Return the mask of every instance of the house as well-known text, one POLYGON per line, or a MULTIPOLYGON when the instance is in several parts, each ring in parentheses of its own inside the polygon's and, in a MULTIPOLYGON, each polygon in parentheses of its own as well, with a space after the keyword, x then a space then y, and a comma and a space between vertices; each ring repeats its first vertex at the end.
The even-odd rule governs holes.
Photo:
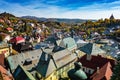
POLYGON ((89 36, 94 40, 98 40, 101 39, 101 35, 97 32, 91 32, 93 33, 89 36))
POLYGON ((83 38, 85 39, 86 36, 87 38, 87 33, 84 31, 79 31, 78 34, 79 35, 83 38))
POLYGON ((23 37, 19 36, 15 37, 13 37, 10 41, 11 43, 15 43, 16 44, 25 42, 25 39, 23 37))
POLYGON ((9 71, 8 71, 3 67, 0 65, 0 80, 14 80, 12 76, 9 71))
POLYGON ((42 24, 42 29, 45 29, 46 27, 46 25, 44 24, 42 24))
POLYGON ((97 32, 94 32, 90 35, 93 37, 99 36, 101 35, 97 32))
POLYGON ((73 64, 74 61, 75 63, 76 58, 77 57, 68 50, 66 49, 53 53, 49 54, 45 53, 41 53, 43 54, 41 55, 40 60, 37 67, 37 72, 41 75, 43 79, 48 80, 59 80, 60 78, 63 79, 67 77, 67 74, 68 70, 69 70, 74 67, 73 64))
POLYGON ((110 34, 110 30, 108 29, 107 29, 102 33, 105 35, 106 35, 110 34))
POLYGON ((3 67, 5 67, 5 60, 4 62, 5 58, 5 55, 4 54, 0 54, 0 65, 3 67))
POLYGON ((13 75, 15 79, 16 80, 24 80, 22 79, 27 80, 37 80, 31 75, 33 74, 29 74, 31 73, 24 69, 25 68, 21 65, 18 65, 18 66, 13 74, 13 75))
POLYGON ((92 80, 110 80, 113 72, 112 73, 111 66, 110 62, 107 62, 104 66, 99 69, 90 77, 91 79, 92 80))
POLYGON ((39 49, 32 51, 23 53, 11 56, 8 57, 7 60, 10 67, 11 72, 14 73, 18 65, 22 65, 24 68, 26 70, 31 73, 36 80, 38 79, 39 80, 39 79, 52 80, 58 80, 59 78, 63 78, 67 77, 67 71, 71 69, 73 66, 74 68, 73 63, 74 62, 76 61, 76 56, 69 51, 70 50, 65 49, 54 53, 54 52, 51 51, 54 50, 49 48, 44 50, 42 48, 41 50, 39 49))
POLYGON ((77 48, 81 47, 88 43, 89 42, 84 41, 81 37, 77 36, 75 36, 74 39, 77 45, 77 48))
POLYGON ((119 46, 117 45, 119 44, 115 45, 116 43, 112 43, 114 44, 109 45, 111 44, 108 44, 101 46, 101 50, 102 48, 105 52, 106 50, 106 54, 109 55, 114 58, 117 58, 120 53, 119 46))
POLYGON ((31 27, 35 27, 35 24, 33 23, 27 23, 27 26, 31 27))
POLYGON ((9 27, 4 30, 6 30, 11 33, 12 31, 13 33, 13 28, 9 27))
MULTIPOLYGON (((106 58, 99 55, 98 56, 92 55, 85 55, 79 59, 78 62, 81 62, 83 66, 83 71, 85 71, 86 72, 88 77, 90 78, 90 77, 94 80, 94 78, 97 76, 95 74, 98 70, 101 71, 103 70, 103 71, 102 73, 99 72, 99 74, 100 76, 98 77, 102 77, 100 80, 102 80, 102 79, 104 75, 105 76, 107 76, 105 75, 110 73, 108 73, 109 71, 107 73, 105 72, 103 72, 107 70, 107 67, 106 66, 109 62, 111 66, 111 68, 112 70, 115 65, 115 60, 106 58), (105 73, 106 73, 107 74, 103 74, 105 73), (106 69, 106 70, 105 70, 103 69, 106 69)), ((108 70, 110 68, 108 64, 108 70)), ((112 75, 107 75, 108 76, 110 77, 112 75)))
MULTIPOLYGON (((54 46, 54 44, 46 41, 47 42, 41 42, 35 45, 34 47, 35 49, 48 48, 53 48, 54 46)), ((57 47, 56 46, 56 48, 57 48, 57 47)))
POLYGON ((8 42, 10 39, 10 35, 9 35, 5 33, 0 33, 0 41, 3 41, 8 42))
POLYGON ((0 27, 4 27, 1 23, 0 26, 0 27))
POLYGON ((50 37, 46 38, 45 42, 52 43, 52 44, 56 44, 57 39, 53 36, 48 36, 50 37))
POLYGON ((4 54, 6 58, 7 57, 12 53, 12 45, 5 42, 1 42, 0 45, 0 54, 4 54))
POLYGON ((40 34, 42 31, 40 27, 37 27, 37 30, 36 28, 35 32, 40 34))
POLYGON ((77 46, 74 39, 70 37, 68 37, 57 41, 57 45, 62 47, 66 48, 71 51, 75 51, 76 48, 77 50, 77 46))
POLYGON ((105 54, 106 52, 99 47, 94 43, 89 43, 79 48, 78 49, 83 52, 89 55, 99 55, 97 54, 104 56, 105 56, 105 54))
POLYGON ((102 45, 111 43, 110 42, 110 40, 108 39, 101 39, 94 42, 97 44, 101 44, 102 45))
POLYGON ((11 70, 12 74, 18 66, 18 65, 22 65, 26 70, 30 70, 35 67, 39 61, 39 58, 40 58, 42 52, 40 49, 34 50, 33 51, 28 51, 20 54, 13 55, 8 57, 7 60, 10 67, 10 70, 11 70), (29 62, 31 59, 32 63, 27 63, 27 62, 29 62), (27 64, 26 64, 27 63, 27 64))
POLYGON ((0 22, 4 23, 4 20, 0 19, 0 22))
POLYGON ((17 51, 20 52, 24 51, 33 50, 33 46, 32 43, 28 42, 22 42, 24 43, 12 44, 12 48, 17 51))

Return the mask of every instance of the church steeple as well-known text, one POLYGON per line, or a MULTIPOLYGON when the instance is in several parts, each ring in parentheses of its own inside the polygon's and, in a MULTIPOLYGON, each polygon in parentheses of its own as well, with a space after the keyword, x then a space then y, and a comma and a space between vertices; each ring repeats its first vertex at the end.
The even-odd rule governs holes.
POLYGON ((111 21, 113 19, 115 19, 113 15, 113 13, 110 17, 111 21))

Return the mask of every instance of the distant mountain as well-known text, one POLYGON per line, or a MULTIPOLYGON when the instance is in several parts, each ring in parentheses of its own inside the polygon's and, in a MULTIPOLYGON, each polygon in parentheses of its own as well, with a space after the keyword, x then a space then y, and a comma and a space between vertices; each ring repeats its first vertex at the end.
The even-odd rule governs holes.
MULTIPOLYGON (((86 19, 87 20, 83 19, 73 19, 61 18, 41 18, 33 16, 23 16, 20 18, 32 19, 40 21, 46 21, 47 22, 48 21, 59 22, 72 23, 82 23, 88 20, 86 19)), ((91 20, 94 21, 96 20, 91 20)))

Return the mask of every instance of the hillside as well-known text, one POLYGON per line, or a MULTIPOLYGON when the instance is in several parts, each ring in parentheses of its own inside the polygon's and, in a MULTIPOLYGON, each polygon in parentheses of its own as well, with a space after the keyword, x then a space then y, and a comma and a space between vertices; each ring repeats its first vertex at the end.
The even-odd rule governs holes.
MULTIPOLYGON (((44 21, 48 22, 47 21, 55 22, 59 22, 72 23, 70 24, 77 23, 82 23, 87 21, 87 18, 86 20, 84 19, 73 19, 61 18, 41 18, 33 16, 22 16, 22 18, 31 19, 37 20, 40 21, 44 21)), ((94 21, 96 20, 91 20, 94 21)))

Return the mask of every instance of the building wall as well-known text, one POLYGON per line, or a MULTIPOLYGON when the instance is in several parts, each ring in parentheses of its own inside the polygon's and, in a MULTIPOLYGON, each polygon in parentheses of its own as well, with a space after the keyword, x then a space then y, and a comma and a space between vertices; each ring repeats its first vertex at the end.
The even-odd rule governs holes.
POLYGON ((9 47, 7 48, 0 49, 0 54, 4 54, 6 58, 7 57, 10 55, 10 51, 9 47))
POLYGON ((86 54, 86 53, 83 52, 79 50, 77 52, 79 58, 80 58, 86 54))
POLYGON ((69 64, 59 69, 52 73, 49 77, 41 79, 44 80, 59 80, 61 78, 59 77, 64 78, 68 78, 67 72, 71 69, 72 69, 74 68, 74 64, 72 63, 69 64))
POLYGON ((85 67, 82 67, 83 71, 84 71, 89 74, 93 74, 94 70, 94 69, 89 68, 85 67))

